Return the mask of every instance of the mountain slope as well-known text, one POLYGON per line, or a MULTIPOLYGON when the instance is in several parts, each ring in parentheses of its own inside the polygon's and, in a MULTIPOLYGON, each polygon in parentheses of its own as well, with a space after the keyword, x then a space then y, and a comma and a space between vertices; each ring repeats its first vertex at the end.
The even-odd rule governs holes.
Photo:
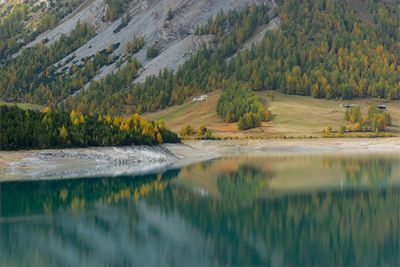
MULTIPOLYGON (((107 4, 105 0, 87 0, 81 8, 66 18, 55 28, 41 34, 33 41, 26 45, 26 48, 36 45, 44 40, 48 40, 46 45, 50 45, 59 39, 62 34, 69 34, 78 22, 93 25, 97 34, 84 45, 72 53, 67 55, 56 64, 60 70, 93 55, 102 50, 119 43, 119 47, 110 54, 111 57, 123 57, 125 47, 131 40, 133 35, 144 37, 145 45, 135 56, 143 67, 142 73, 138 76, 137 81, 143 81, 147 76, 158 74, 163 68, 175 69, 204 44, 207 44, 210 38, 206 36, 195 36, 194 32, 197 27, 222 10, 242 10, 247 4, 265 2, 261 0, 219 0, 215 1, 203 0, 139 0, 129 1, 125 13, 132 17, 127 25, 118 32, 114 32, 124 18, 122 17, 112 22, 103 20, 107 4), (146 58, 146 49, 155 45, 162 51, 159 57, 150 60, 146 58), (168 10, 174 10, 173 19, 167 20, 168 10), (71 56, 75 57, 73 61, 68 62, 71 56)), ((102 68, 94 80, 100 79, 115 70, 117 63, 102 68)))
MULTIPOLYGON (((100 112, 112 108, 116 113, 155 111, 171 105, 178 104, 195 95, 218 89, 228 90, 238 84, 250 90, 276 90, 284 93, 311 96, 315 98, 346 99, 369 96, 395 100, 400 97, 400 77, 399 73, 400 49, 399 35, 400 25, 400 5, 386 5, 381 2, 367 1, 368 11, 374 22, 373 27, 363 22, 347 1, 319 0, 298 0, 283 0, 279 10, 279 28, 272 31, 266 31, 262 42, 243 50, 243 46, 258 32, 258 27, 268 27, 271 23, 272 14, 259 6, 252 6, 240 13, 230 12, 218 15, 197 30, 197 36, 213 36, 218 46, 202 49, 181 66, 176 73, 164 72, 155 78, 147 79, 143 85, 124 86, 126 80, 118 79, 112 81, 111 77, 93 86, 67 102, 66 108, 77 108, 89 112, 100 112)), ((138 74, 130 72, 134 78, 138 74)))
POLYGON ((59 21, 57 26, 41 34, 17 54, 14 60, 8 60, 0 70, 0 75, 5 78, 0 81, 1 96, 6 100, 35 103, 92 114, 97 113, 122 114, 152 112, 182 103, 193 96, 216 90, 229 90, 234 86, 256 91, 275 90, 284 93, 332 99, 348 99, 358 97, 378 97, 396 101, 400 95, 399 55, 400 47, 400 5, 394 1, 356 0, 282 0, 278 1, 246 0, 234 1, 212 0, 86 0, 69 15, 59 21), (122 8, 112 10, 116 3, 120 3, 122 8), (71 34, 66 37, 60 33, 71 34))

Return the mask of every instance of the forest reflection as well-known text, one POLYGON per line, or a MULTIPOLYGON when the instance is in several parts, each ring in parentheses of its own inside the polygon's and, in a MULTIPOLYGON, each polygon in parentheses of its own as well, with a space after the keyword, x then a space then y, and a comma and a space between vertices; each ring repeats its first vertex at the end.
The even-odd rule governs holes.
POLYGON ((362 155, 290 156, 260 157, 247 156, 221 159, 204 162, 160 174, 137 177, 119 177, 69 180, 1 183, 0 248, 0 266, 35 264, 43 266, 86 265, 86 266, 185 265, 195 262, 200 266, 221 265, 327 265, 354 266, 377 265, 400 265, 400 197, 398 155, 362 155), (46 244, 52 244, 52 249, 46 249, 46 244))

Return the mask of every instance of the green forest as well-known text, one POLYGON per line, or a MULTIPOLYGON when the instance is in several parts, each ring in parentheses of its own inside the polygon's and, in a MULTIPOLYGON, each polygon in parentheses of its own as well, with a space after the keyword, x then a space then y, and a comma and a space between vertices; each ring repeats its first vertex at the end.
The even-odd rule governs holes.
POLYGON ((35 37, 46 30, 54 28, 60 20, 70 13, 83 2, 81 0, 71 0, 67 1, 53 1, 51 10, 47 10, 44 3, 39 4, 28 1, 15 5, 17 6, 0 9, 0 62, 4 61, 21 48, 25 44, 35 39, 35 37))
POLYGON ((150 77, 141 85, 128 85, 123 88, 112 86, 98 94, 99 90, 86 90, 63 107, 68 110, 79 107, 90 113, 98 112, 109 108, 115 113, 153 111, 181 103, 191 96, 216 89, 235 90, 231 84, 238 84, 256 90, 275 90, 289 94, 306 95, 318 98, 335 98, 350 99, 356 97, 377 97, 391 99, 399 99, 400 79, 398 63, 400 58, 399 35, 399 9, 392 9, 388 6, 368 1, 371 20, 370 24, 364 23, 345 1, 314 0, 284 1, 279 10, 281 25, 278 30, 267 32, 262 42, 236 54, 243 43, 248 40, 260 25, 265 25, 269 20, 269 8, 263 5, 251 6, 239 13, 235 11, 220 14, 203 26, 196 29, 197 34, 214 34, 219 45, 215 48, 204 47, 177 70, 175 74, 167 70, 162 71, 157 77, 150 77))
MULTIPOLYGON (((119 59, 108 56, 119 44, 86 59, 80 64, 75 64, 64 72, 57 72, 53 64, 91 38, 95 32, 88 26, 80 23, 74 32, 48 47, 42 44, 25 51, 15 59, 0 67, 0 94, 4 100, 46 105, 68 112, 75 110, 88 114, 124 114, 150 112, 183 102, 192 96, 214 90, 235 91, 237 86, 254 90, 276 90, 284 93, 330 99, 349 99, 357 97, 377 97, 396 101, 400 95, 400 71, 398 63, 400 59, 400 9, 398 4, 387 5, 371 0, 365 2, 367 14, 358 14, 347 1, 319 0, 287 0, 278 2, 279 8, 273 9, 264 4, 249 6, 240 12, 236 11, 221 12, 195 31, 196 35, 210 34, 214 36, 214 45, 203 47, 175 72, 163 70, 156 76, 148 77, 141 85, 132 83, 141 67, 139 62, 132 56, 144 45, 142 38, 134 36, 131 44, 125 50, 129 63, 123 64, 117 72, 97 81, 87 84, 101 67, 119 59), (281 21, 277 30, 266 31, 263 40, 246 49, 241 48, 260 29, 264 28, 277 15, 281 21), (87 90, 79 90, 86 86, 87 90)), ((233 111, 217 111, 224 120, 233 111)), ((147 52, 149 58, 158 54, 150 48, 147 52)), ((107 1, 111 10, 117 1, 107 1)), ((235 121, 241 118, 228 118, 228 121, 235 121)), ((255 118, 248 114, 249 121, 255 118)))
MULTIPOLYGON (((7 60, 7 64, 0 68, 0 90, 2 98, 8 101, 13 101, 43 104, 55 104, 62 99, 83 86, 84 80, 74 73, 75 68, 71 67, 71 73, 65 74, 56 73, 56 69, 54 64, 84 44, 95 35, 94 31, 89 25, 78 23, 68 36, 62 35, 58 41, 48 47, 45 44, 41 43, 34 47, 23 50, 19 56, 11 60, 7 60)), ((80 72, 87 72, 85 64, 80 72)))
POLYGON ((164 143, 175 143, 180 141, 177 135, 166 128, 165 124, 161 121, 153 122, 145 120, 137 114, 123 117, 106 115, 90 116, 77 112, 73 111, 69 114, 65 112, 53 112, 48 108, 43 112, 28 110, 23 110, 16 107, 10 107, 4 106, 0 107, 1 119, 0 144, 0 150, 11 150, 20 149, 43 148, 72 147, 103 146, 140 145, 151 145, 164 143))
POLYGON ((217 106, 217 114, 227 122, 238 122, 238 127, 240 130, 244 130, 260 126, 262 121, 269 120, 270 118, 270 112, 267 111, 265 107, 257 98, 254 92, 249 88, 243 88, 238 85, 233 85, 229 90, 225 90, 222 94, 218 101, 217 106))

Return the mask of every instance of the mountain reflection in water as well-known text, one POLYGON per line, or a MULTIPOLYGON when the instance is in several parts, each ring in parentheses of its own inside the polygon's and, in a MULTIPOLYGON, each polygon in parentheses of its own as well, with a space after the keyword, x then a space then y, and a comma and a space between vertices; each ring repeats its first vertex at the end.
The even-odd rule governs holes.
POLYGON ((168 265, 191 266, 236 265, 289 265, 293 266, 316 265, 358 265, 400 265, 400 171, 398 154, 313 155, 254 157, 247 156, 214 160, 200 163, 161 174, 138 177, 121 177, 48 181, 27 181, 0 183, 0 266, 144 266, 168 265))

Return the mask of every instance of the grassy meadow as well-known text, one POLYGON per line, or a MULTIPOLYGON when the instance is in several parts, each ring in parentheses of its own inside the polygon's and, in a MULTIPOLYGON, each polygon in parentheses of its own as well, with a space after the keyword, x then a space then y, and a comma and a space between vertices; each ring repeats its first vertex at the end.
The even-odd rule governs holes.
POLYGON ((268 108, 273 113, 273 117, 272 121, 262 123, 262 126, 245 131, 238 131, 236 123, 226 123, 216 114, 216 107, 221 91, 214 91, 209 94, 206 100, 197 102, 189 101, 181 105, 171 107, 157 112, 144 114, 145 117, 152 120, 163 119, 172 130, 178 133, 182 126, 189 124, 196 128, 203 124, 212 130, 215 136, 222 137, 244 138, 249 137, 256 138, 258 137, 267 138, 287 136, 302 137, 307 136, 322 136, 322 129, 330 124, 335 131, 342 125, 349 124, 344 119, 344 115, 345 109, 341 107, 341 104, 352 104, 359 105, 363 114, 366 113, 369 104, 376 104, 385 103, 392 117, 393 126, 389 128, 391 132, 398 135, 400 131, 400 101, 387 102, 372 98, 348 100, 335 100, 317 99, 310 97, 282 94, 274 91, 272 101, 265 91, 261 91, 256 93, 259 98, 268 108))

